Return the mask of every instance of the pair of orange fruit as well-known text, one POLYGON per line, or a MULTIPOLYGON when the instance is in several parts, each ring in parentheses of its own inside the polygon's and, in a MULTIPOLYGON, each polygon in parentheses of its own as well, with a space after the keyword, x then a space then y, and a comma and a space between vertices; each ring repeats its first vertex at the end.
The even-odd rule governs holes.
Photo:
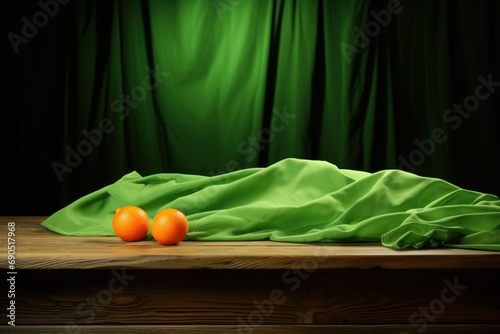
MULTIPOLYGON (((178 243, 184 239, 188 232, 188 221, 184 214, 179 210, 171 208, 167 208, 158 212, 154 218, 151 225, 151 230, 153 238, 161 244, 168 245, 173 245, 178 243)), ((116 210, 114 217, 112 221, 113 228, 118 237, 125 241, 138 241, 145 238, 149 229, 149 218, 147 214, 142 208, 135 206, 126 206, 116 210)))

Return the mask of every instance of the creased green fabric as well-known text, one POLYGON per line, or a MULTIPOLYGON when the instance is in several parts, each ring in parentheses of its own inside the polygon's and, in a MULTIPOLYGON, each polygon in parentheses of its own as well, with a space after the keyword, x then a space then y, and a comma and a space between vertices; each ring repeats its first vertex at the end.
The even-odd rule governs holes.
POLYGON ((496 196, 463 189, 440 179, 423 177, 399 170, 385 170, 374 173, 340 169, 329 162, 294 159, 285 159, 266 168, 250 168, 212 177, 183 174, 157 174, 144 177, 135 172, 126 175, 115 183, 83 197, 57 212, 41 224, 47 228, 65 235, 92 236, 115 236, 111 224, 115 210, 121 206, 134 205, 142 207, 152 219, 159 210, 169 207, 177 208, 186 214, 190 224, 187 240, 213 240, 226 241, 267 239, 286 242, 381 242, 386 246, 399 249, 443 246, 479 249, 500 250, 500 201, 496 196))

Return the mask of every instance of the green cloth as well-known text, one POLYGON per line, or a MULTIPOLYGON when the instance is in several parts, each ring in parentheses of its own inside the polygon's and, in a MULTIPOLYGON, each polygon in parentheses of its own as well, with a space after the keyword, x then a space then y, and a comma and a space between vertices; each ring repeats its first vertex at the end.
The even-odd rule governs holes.
POLYGON ((177 208, 185 213, 189 221, 189 232, 186 240, 215 241, 270 240, 288 242, 380 242, 385 246, 399 249, 443 246, 478 249, 500 250, 500 200, 496 196, 463 189, 440 179, 423 177, 399 170, 385 170, 373 173, 341 169, 327 162, 295 159, 285 159, 268 167, 244 169, 212 177, 186 174, 157 174, 144 177, 133 171, 116 182, 81 198, 55 213, 42 223, 46 228, 65 235, 90 236, 115 236, 111 222, 116 208, 128 205, 135 205, 143 208, 152 219, 159 210, 169 207, 177 208))

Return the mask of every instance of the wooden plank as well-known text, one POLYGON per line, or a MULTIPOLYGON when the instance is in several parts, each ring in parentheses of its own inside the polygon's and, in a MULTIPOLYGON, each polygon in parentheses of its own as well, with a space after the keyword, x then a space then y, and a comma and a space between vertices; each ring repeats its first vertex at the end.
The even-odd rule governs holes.
MULTIPOLYGON (((161 246, 152 241, 125 243, 116 238, 65 237, 51 232, 38 225, 44 217, 2 217, 0 221, 0 233, 6 233, 6 221, 16 221, 16 265, 19 270, 16 279, 16 332, 34 333, 69 332, 65 326, 74 324, 84 332, 159 333, 167 332, 184 333, 398 333, 404 331, 415 333, 425 325, 425 333, 500 333, 500 288, 499 253, 449 249, 433 249, 398 252, 373 244, 285 244, 266 241, 254 242, 186 242, 174 247, 161 246), (117 270, 40 270, 44 268, 111 269, 117 270), (454 286, 457 294, 449 294, 454 286)), ((11 332, 12 327, 2 325, 0 332, 11 332)))
MULTIPOLYGON (((328 326, 309 326, 299 325, 277 326, 260 326, 246 330, 242 330, 236 326, 178 326, 174 325, 122 326, 114 325, 116 326, 83 326, 76 328, 61 326, 16 326, 15 332, 28 334, 37 333, 52 334, 71 333, 76 333, 79 328, 82 333, 121 333, 125 334, 146 333, 158 334, 163 333, 188 334, 286 334, 292 333, 301 334, 363 334, 412 333, 416 333, 413 327, 406 325, 384 325, 354 326, 350 325, 328 326)), ((498 334, 500 331, 500 325, 477 324, 473 325, 449 325, 429 325, 424 332, 427 334, 468 334, 472 333, 479 334, 498 334)), ((5 333, 11 333, 13 329, 5 326, 0 326, 0 332, 5 333)))
POLYGON ((234 325, 254 327, 264 325, 354 325, 413 324, 413 328, 421 328, 423 322, 428 325, 443 324, 500 324, 500 318, 500 270, 471 271, 443 270, 366 270, 360 269, 320 270, 281 270, 114 270, 25 270, 18 273, 16 283, 16 320, 18 325, 54 325, 77 324, 81 326, 106 324, 139 325, 157 324, 172 325, 234 325))
MULTIPOLYGON (((176 246, 161 246, 153 240, 149 240, 132 243, 126 243, 115 237, 77 237, 63 236, 48 230, 39 224, 46 217, 0 217, 0 235, 7 235, 7 221, 16 221, 16 268, 21 269, 109 269, 114 268, 147 269, 283 269, 308 265, 326 269, 359 268, 418 269, 487 269, 500 268, 500 252, 480 251, 445 248, 397 251, 384 247, 379 244, 315 244, 281 243, 268 241, 246 242, 203 242, 185 241, 176 246)), ((0 257, 0 268, 7 269, 6 252, 1 252, 0 257)), ((6 242, 6 238, 1 238, 2 246, 6 242)))

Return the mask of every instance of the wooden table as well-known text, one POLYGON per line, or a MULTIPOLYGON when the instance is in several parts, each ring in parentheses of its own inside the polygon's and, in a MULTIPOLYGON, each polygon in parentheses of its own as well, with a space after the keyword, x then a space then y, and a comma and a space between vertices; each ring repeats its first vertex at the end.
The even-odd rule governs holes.
POLYGON ((162 246, 152 240, 127 244, 116 237, 67 237, 52 232, 39 225, 45 217, 0 217, 2 251, 1 266, 7 273, 7 222, 15 222, 15 298, 7 298, 7 291, 2 292, 2 310, 11 300, 15 300, 16 331, 6 323, 10 320, 4 316, 0 332, 33 333, 314 333, 500 333, 500 252, 451 249, 435 249, 395 251, 376 244, 296 244, 265 241, 253 242, 183 242, 176 246, 162 246))

